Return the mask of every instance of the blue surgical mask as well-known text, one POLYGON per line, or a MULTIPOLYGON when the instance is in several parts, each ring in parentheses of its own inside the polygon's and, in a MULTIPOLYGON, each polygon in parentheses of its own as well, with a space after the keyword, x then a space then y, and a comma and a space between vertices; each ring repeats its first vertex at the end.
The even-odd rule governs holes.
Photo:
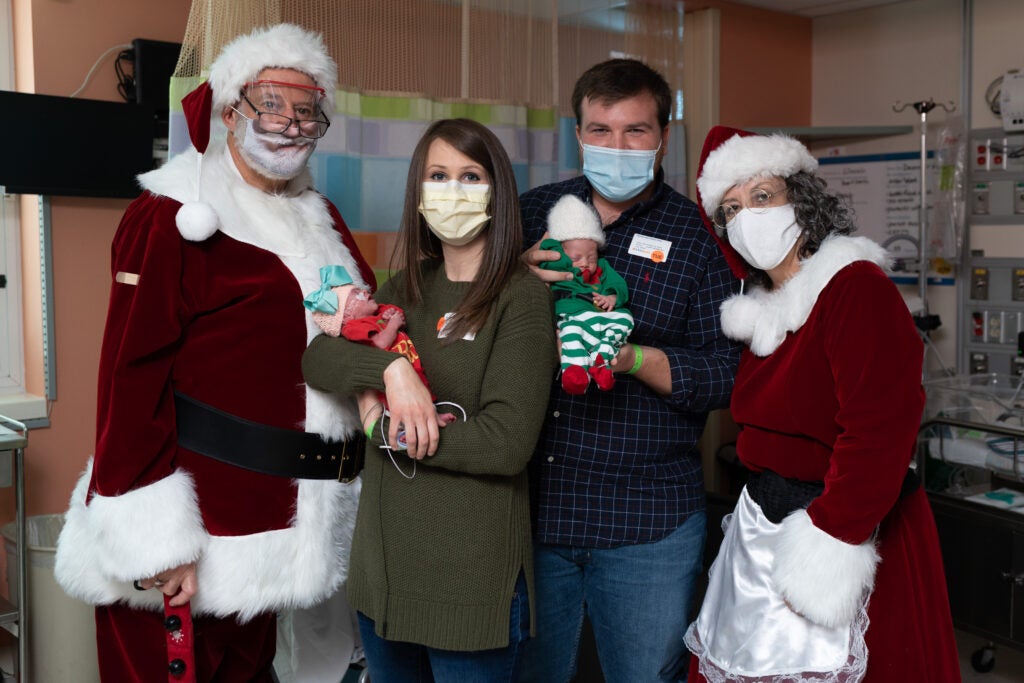
POLYGON ((619 149, 589 145, 581 143, 583 151, 583 173, 592 186, 600 195, 613 202, 622 202, 637 196, 650 184, 654 176, 654 166, 660 146, 653 150, 641 150, 619 149))

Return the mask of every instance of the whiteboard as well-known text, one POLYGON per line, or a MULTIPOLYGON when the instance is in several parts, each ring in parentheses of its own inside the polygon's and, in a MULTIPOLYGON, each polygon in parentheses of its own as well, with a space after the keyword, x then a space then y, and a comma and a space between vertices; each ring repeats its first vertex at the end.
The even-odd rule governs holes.
MULTIPOLYGON (((897 262, 907 260, 915 271, 919 253, 920 175, 920 152, 839 157, 820 158, 818 175, 827 182, 829 190, 846 200, 855 212, 856 234, 870 237, 887 248, 897 262)), ((926 202, 930 213, 938 189, 939 166, 932 152, 928 152, 926 187, 926 202)))

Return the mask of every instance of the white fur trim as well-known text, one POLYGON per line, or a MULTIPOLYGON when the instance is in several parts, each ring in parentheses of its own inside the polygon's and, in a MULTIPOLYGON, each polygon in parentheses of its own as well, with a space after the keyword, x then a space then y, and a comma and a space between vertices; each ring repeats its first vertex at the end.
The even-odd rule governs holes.
POLYGON ((755 289, 748 294, 741 294, 730 297, 721 305, 721 324, 725 336, 748 343, 752 353, 763 358, 775 351, 789 332, 795 332, 805 323, 821 292, 838 272, 853 262, 865 260, 875 263, 884 269, 888 268, 890 257, 886 250, 868 238, 834 235, 823 241, 817 253, 802 261, 798 272, 778 289, 770 291, 755 289))
POLYGON ((772 576, 773 581, 779 593, 794 610, 814 622, 830 628, 848 625, 853 621, 872 588, 879 556, 871 540, 859 545, 852 545, 835 538, 815 527, 806 510, 798 510, 785 518, 781 525, 772 576))
MULTIPOLYGON (((232 238, 277 254, 294 275, 301 293, 317 290, 321 284, 319 268, 325 265, 344 265, 357 287, 368 288, 361 278, 357 263, 335 230, 325 199, 310 188, 312 183, 308 171, 290 181, 283 194, 269 194, 247 184, 241 176, 224 142, 213 143, 202 158, 203 200, 217 215, 221 231, 232 238)), ((341 439, 360 427, 354 399, 307 389, 307 430, 316 432, 329 439, 341 439)), ((190 149, 171 159, 160 168, 139 176, 140 183, 145 190, 185 203, 195 196, 196 187, 197 151, 190 149)), ((321 333, 311 314, 306 311, 307 341, 321 333)))
POLYGON ((198 507, 192 478, 181 470, 153 483, 118 496, 94 495, 87 506, 85 502, 92 473, 92 459, 74 489, 57 546, 55 565, 55 577, 68 593, 90 602, 96 602, 115 584, 127 582, 128 589, 132 589, 131 581, 152 576, 160 571, 196 560, 205 549, 207 537, 198 507), (89 575, 94 572, 106 578, 99 584, 89 575))
POLYGON ((248 34, 237 37, 225 46, 210 67, 209 83, 213 91, 212 112, 215 119, 226 108, 236 103, 245 83, 255 80, 259 73, 266 68, 281 68, 294 69, 311 77, 317 85, 325 90, 328 106, 323 107, 328 114, 333 111, 333 102, 338 72, 337 65, 329 54, 320 34, 306 30, 293 24, 280 24, 270 27, 257 29, 248 34))
POLYGON ((152 576, 164 569, 197 559, 197 593, 191 602, 193 613, 223 616, 236 614, 243 622, 262 612, 311 606, 335 592, 347 576, 347 562, 360 485, 358 481, 346 486, 333 481, 299 480, 296 513, 290 528, 234 537, 209 536, 202 527, 195 504, 187 513, 199 527, 172 528, 167 517, 173 505, 164 495, 183 495, 185 482, 191 495, 191 477, 180 471, 155 483, 119 497, 94 498, 87 507, 84 503, 91 475, 91 464, 76 486, 57 548, 55 575, 63 589, 74 597, 93 604, 125 603, 143 609, 162 610, 162 595, 156 591, 136 591, 131 580, 152 576))
POLYGON ((743 136, 737 134, 722 143, 708 155, 702 168, 697 183, 704 209, 710 216, 719 205, 724 194, 732 187, 755 178, 775 176, 785 178, 799 171, 812 172, 818 168, 818 162, 798 140, 782 134, 743 136))
POLYGON ((566 194, 557 201, 549 212, 547 221, 548 233, 551 238, 560 242, 575 239, 588 239, 596 242, 600 248, 605 245, 605 234, 600 218, 595 209, 573 194, 566 194))

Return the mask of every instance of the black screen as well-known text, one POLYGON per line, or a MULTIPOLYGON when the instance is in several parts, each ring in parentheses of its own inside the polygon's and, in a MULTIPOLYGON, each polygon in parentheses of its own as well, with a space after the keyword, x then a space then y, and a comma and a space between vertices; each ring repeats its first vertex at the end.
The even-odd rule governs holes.
POLYGON ((154 109, 158 126, 157 137, 166 137, 169 106, 169 84, 178 60, 182 44, 176 43, 135 38, 132 42, 134 58, 134 102, 150 106, 154 109))
POLYGON ((134 176, 153 168, 154 109, 146 105, 0 91, 0 117, 9 125, 5 144, 0 156, 0 183, 9 193, 97 197, 134 197, 141 193, 134 176))

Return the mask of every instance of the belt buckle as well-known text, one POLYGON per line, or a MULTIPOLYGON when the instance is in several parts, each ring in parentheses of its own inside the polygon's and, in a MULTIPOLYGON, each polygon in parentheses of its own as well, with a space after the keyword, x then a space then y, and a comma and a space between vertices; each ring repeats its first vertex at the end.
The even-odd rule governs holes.
POLYGON ((346 484, 351 483, 355 478, 354 476, 350 477, 344 477, 345 470, 345 466, 348 461, 350 456, 348 455, 347 450, 350 441, 347 438, 343 443, 337 480, 341 483, 346 484))

